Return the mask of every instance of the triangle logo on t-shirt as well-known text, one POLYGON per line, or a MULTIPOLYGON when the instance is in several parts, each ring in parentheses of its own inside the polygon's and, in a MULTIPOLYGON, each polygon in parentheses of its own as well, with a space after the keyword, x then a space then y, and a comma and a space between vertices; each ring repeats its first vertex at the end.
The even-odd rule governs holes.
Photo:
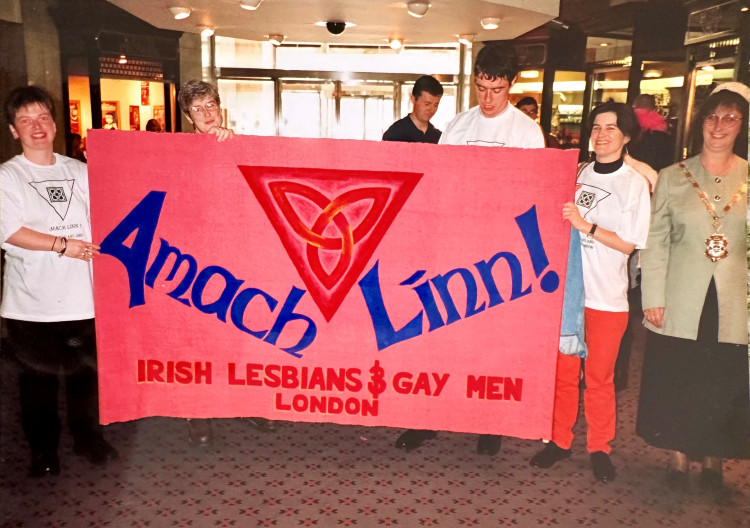
POLYGON ((64 180, 33 181, 29 183, 37 192, 55 211, 62 220, 64 220, 68 212, 75 182, 72 178, 64 180))
POLYGON ((603 189, 587 184, 580 184, 575 204, 584 210, 582 217, 585 218, 591 210, 597 207, 600 202, 610 196, 611 193, 603 189))

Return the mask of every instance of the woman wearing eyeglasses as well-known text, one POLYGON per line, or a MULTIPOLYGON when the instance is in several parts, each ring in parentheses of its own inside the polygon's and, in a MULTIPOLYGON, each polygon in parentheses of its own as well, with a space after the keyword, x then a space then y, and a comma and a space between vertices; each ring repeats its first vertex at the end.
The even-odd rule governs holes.
POLYGON ((234 137, 234 130, 223 127, 223 119, 219 94, 215 87, 208 83, 196 80, 190 80, 182 87, 178 96, 178 100, 181 110, 193 126, 196 133, 217 135, 218 142, 234 137))
POLYGON ((672 461, 666 483, 674 489, 688 489, 689 462, 693 460, 703 463, 699 483, 703 491, 716 491, 722 488, 722 458, 750 458, 750 400, 748 392, 748 337, 746 295, 747 138, 750 91, 747 86, 733 82, 719 86, 706 101, 698 116, 696 130, 703 135, 701 154, 662 170, 653 196, 650 232, 646 248, 641 255, 643 307, 648 330, 636 432, 653 446, 673 450, 672 461))

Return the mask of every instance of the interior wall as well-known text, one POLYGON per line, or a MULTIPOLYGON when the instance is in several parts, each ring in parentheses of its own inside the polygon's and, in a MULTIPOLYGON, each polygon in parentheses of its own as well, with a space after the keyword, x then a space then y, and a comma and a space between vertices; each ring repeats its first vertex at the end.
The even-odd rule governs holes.
POLYGON ((130 111, 131 106, 138 108, 139 116, 139 123, 138 130, 145 130, 146 122, 153 117, 153 106, 164 106, 164 88, 162 83, 149 82, 149 105, 142 105, 141 93, 142 81, 115 79, 101 79, 101 94, 103 109, 106 102, 118 102, 118 112, 117 121, 119 130, 131 130, 130 111))

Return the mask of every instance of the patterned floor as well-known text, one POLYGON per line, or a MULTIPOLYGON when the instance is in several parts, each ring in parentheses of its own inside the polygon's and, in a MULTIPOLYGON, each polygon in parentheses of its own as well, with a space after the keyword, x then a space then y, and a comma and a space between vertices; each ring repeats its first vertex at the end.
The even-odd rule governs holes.
POLYGON ((355 526, 361 528, 389 526, 492 527, 584 526, 697 527, 750 527, 750 461, 725 462, 726 492, 716 498, 700 495, 694 474, 690 493, 671 492, 663 487, 665 452, 649 447, 634 434, 637 375, 642 355, 636 349, 632 363, 631 387, 618 395, 619 421, 613 456, 618 473, 616 482, 605 485, 593 480, 582 434, 575 440, 573 457, 546 471, 529 468, 528 460, 541 446, 536 442, 507 438, 498 457, 475 454, 475 435, 444 433, 415 452, 406 453, 392 447, 399 430, 322 424, 283 423, 276 432, 262 433, 243 420, 215 420, 216 445, 204 450, 188 445, 184 420, 155 418, 107 426, 107 435, 122 457, 105 469, 97 468, 73 454, 70 437, 64 432, 60 451, 62 471, 59 477, 27 478, 28 456, 20 427, 13 369, 3 360, 0 393, 0 525, 7 527, 201 527, 227 526, 324 527, 355 526))

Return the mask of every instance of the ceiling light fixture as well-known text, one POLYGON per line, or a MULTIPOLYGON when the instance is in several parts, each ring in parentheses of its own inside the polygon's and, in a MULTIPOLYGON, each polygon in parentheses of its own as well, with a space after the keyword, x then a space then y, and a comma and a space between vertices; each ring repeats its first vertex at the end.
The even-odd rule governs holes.
POLYGON ((199 26, 201 33, 200 33, 203 38, 208 38, 214 35, 215 31, 215 29, 211 27, 207 26, 199 26))
POLYGON ((127 64, 127 59, 125 55, 120 55, 118 62, 120 64, 127 64))
POLYGON ((458 39, 459 43, 468 46, 472 45, 475 35, 473 34, 463 34, 458 36, 458 39))
POLYGON ((252 11, 258 9, 258 8, 262 2, 262 0, 240 0, 240 7, 246 10, 250 10, 252 11))
POLYGON ((501 18, 497 17, 485 17, 480 20, 481 26, 486 30, 493 30, 498 29, 500 24, 501 18))
POLYGON ((700 68, 702 71, 706 71, 708 72, 713 71, 715 70, 714 66, 708 65, 700 67, 700 68))
POLYGON ((393 38, 389 39, 389 44, 390 48, 394 50, 398 50, 402 48, 403 44, 403 39, 396 38, 393 38))
POLYGON ((662 77, 663 73, 663 71, 658 69, 646 69, 643 74, 644 78, 658 78, 662 77))
POLYGON ((169 7, 168 10, 176 20, 184 19, 190 16, 191 12, 190 8, 180 7, 169 7))
POLYGON ((319 21, 315 23, 316 26, 326 28, 331 33, 335 35, 341 34, 345 29, 356 26, 356 24, 351 22, 337 21, 319 21))
POLYGON ((419 18, 423 17, 431 6, 432 5, 426 2, 413 1, 408 3, 407 6, 408 13, 412 16, 419 18))
POLYGON ((272 35, 268 35, 268 41, 275 46, 278 46, 282 44, 285 39, 285 36, 280 34, 270 34, 272 35))
POLYGON ((537 70, 526 70, 519 73, 520 77, 526 79, 535 79, 539 77, 540 72, 537 70))
POLYGON ((600 47, 607 47, 609 44, 606 42, 601 42, 600 45, 600 47))

